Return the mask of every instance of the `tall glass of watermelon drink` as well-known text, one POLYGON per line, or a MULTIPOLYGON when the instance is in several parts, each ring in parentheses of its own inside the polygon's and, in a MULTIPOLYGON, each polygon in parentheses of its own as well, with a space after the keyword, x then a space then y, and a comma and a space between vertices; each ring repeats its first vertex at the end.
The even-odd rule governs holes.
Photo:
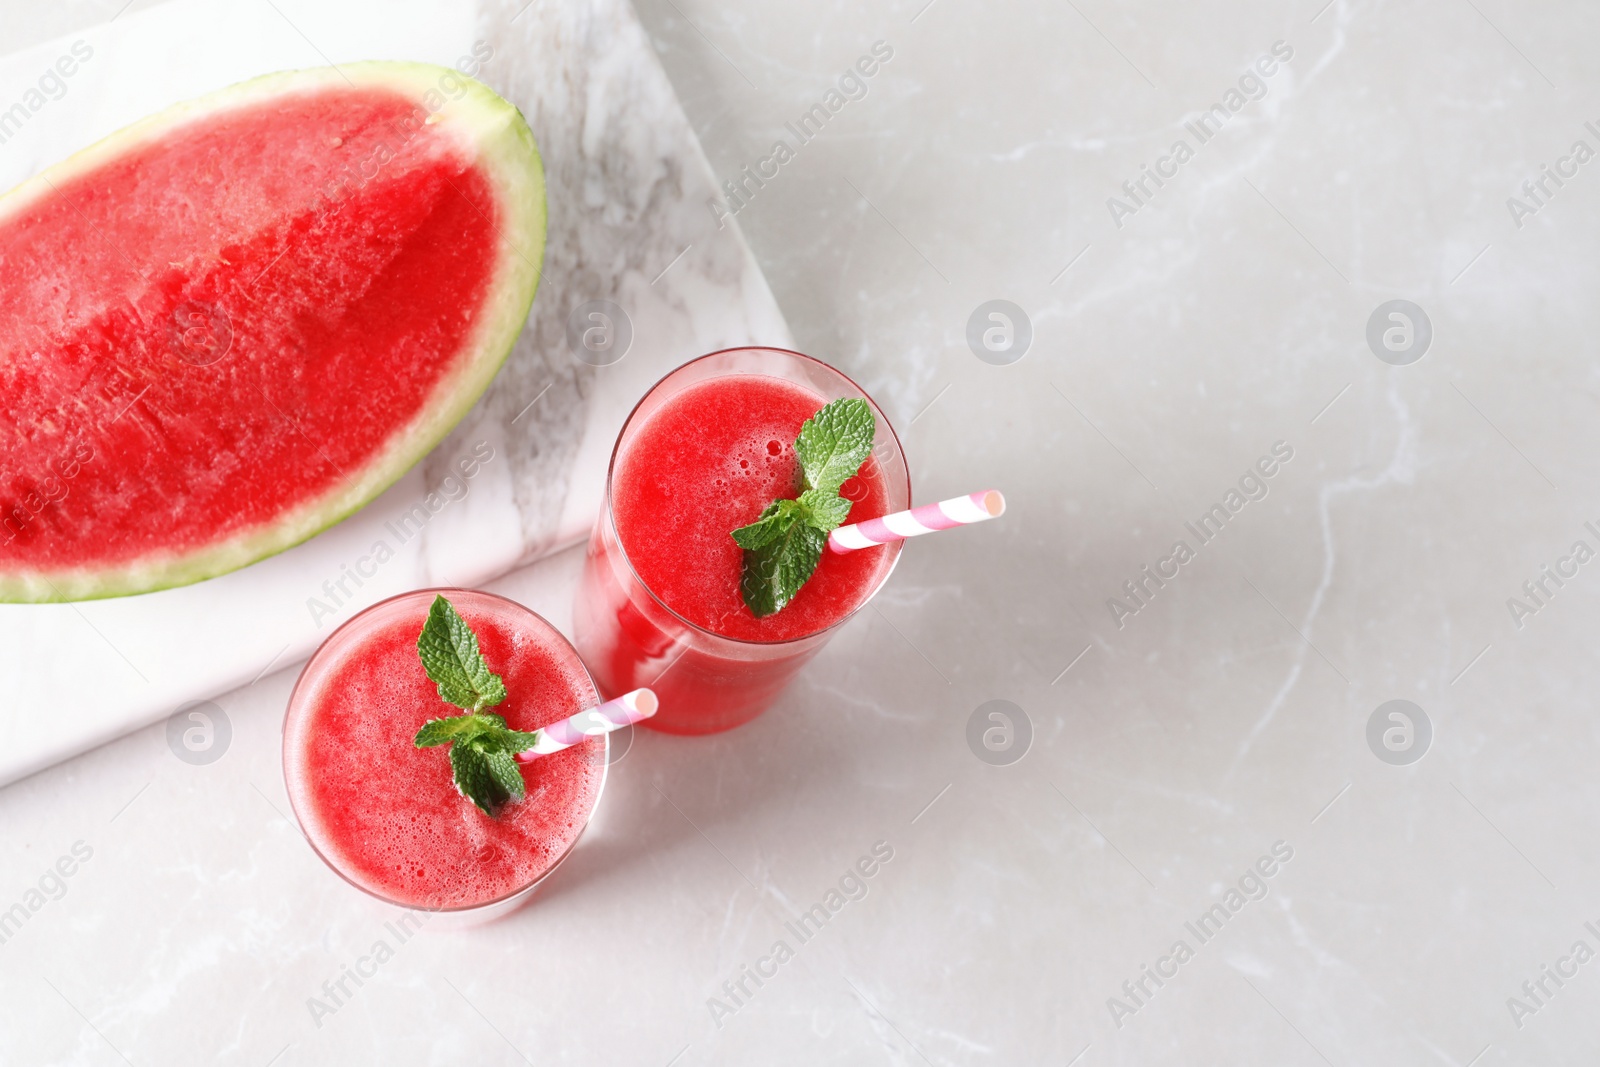
POLYGON ((521 765, 527 798, 501 806, 495 817, 485 815, 455 789, 446 747, 416 749, 412 740, 424 722, 460 711, 444 702, 418 659, 417 642, 435 595, 443 593, 476 634, 484 660, 503 680, 508 696, 492 709, 514 730, 535 730, 600 703, 593 682, 572 646, 544 619, 519 604, 493 594, 464 590, 422 590, 391 597, 359 613, 332 634, 303 669, 290 700, 283 727, 283 763, 288 795, 305 837, 322 859, 346 881, 387 903, 422 912, 448 913, 467 924, 495 918, 519 906, 568 855, 586 826, 604 786, 609 741, 604 734, 521 765))
POLYGON ((661 701, 658 715, 641 725, 676 734, 707 734, 742 725, 766 709, 797 672, 886 581, 902 549, 899 542, 841 555, 825 550, 813 576, 786 607, 767 617, 755 617, 740 596, 742 553, 730 532, 755 520, 769 501, 798 493, 800 475, 793 444, 803 423, 830 401, 851 396, 866 399, 877 422, 873 453, 840 491, 853 502, 847 522, 855 523, 903 509, 910 505, 909 475, 899 442, 884 415, 863 391, 835 368, 798 353, 768 347, 719 351, 687 363, 658 382, 630 414, 615 445, 608 476, 606 503, 589 543, 574 615, 575 642, 606 696, 649 685, 661 701))

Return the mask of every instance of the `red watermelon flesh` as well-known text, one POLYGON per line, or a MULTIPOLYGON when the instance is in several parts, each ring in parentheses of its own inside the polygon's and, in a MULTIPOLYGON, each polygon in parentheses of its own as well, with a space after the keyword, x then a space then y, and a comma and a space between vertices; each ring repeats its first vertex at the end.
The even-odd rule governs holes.
POLYGON ((0 200, 0 600, 71 599, 142 591, 209 577, 292 545, 358 508, 415 463, 470 407, 509 351, 531 303, 544 236, 543 180, 531 134, 515 109, 485 88, 441 68, 396 64, 358 65, 260 78, 146 120, 50 170, 0 200))

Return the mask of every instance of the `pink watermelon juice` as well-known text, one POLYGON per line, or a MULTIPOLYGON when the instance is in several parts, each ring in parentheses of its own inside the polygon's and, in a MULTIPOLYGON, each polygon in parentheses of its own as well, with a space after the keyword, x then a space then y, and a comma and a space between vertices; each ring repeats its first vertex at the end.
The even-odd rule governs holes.
MULTIPOLYGON (((803 423, 832 398, 863 395, 847 378, 816 360, 778 349, 742 349, 710 355, 686 365, 658 384, 628 419, 613 455, 606 508, 591 539, 575 617, 578 646, 607 696, 648 684, 661 700, 661 711, 645 724, 667 732, 697 734, 729 729, 758 715, 825 642, 831 630, 863 606, 887 577, 901 549, 898 543, 842 555, 825 551, 815 573, 786 608, 760 619, 745 606, 739 588, 743 556, 730 531, 753 521, 773 498, 798 496, 801 478, 793 444, 803 423)), ((876 452, 841 490, 853 503, 848 522, 861 522, 909 506, 909 483, 897 439, 878 410, 876 452)))
MULTIPOLYGON (((449 911, 515 906, 572 848, 598 800, 605 774, 607 740, 601 736, 521 765, 528 797, 502 807, 494 819, 482 813, 453 787, 447 747, 416 749, 411 741, 425 721, 460 711, 442 701, 419 660, 416 644, 437 589, 403 594, 367 609, 335 632, 308 663, 291 698, 284 726, 284 770, 291 803, 308 841, 337 874, 385 901, 409 908, 449 911)), ((515 730, 535 730, 599 703, 593 683, 572 646, 541 617, 509 600, 481 592, 445 589, 444 594, 476 633, 487 664, 504 679, 508 699, 493 708, 515 730)))

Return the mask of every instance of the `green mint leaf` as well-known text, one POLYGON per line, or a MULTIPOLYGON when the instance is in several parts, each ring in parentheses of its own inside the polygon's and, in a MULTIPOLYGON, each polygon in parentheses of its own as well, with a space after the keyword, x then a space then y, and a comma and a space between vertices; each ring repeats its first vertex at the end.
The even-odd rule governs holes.
POLYGON ((755 616, 764 617, 775 613, 787 605, 813 573, 820 559, 827 537, 827 533, 796 517, 775 537, 756 549, 745 551, 741 588, 742 598, 755 616))
POLYGON ((740 547, 748 550, 761 548, 779 537, 796 518, 801 506, 798 501, 784 499, 774 501, 766 507, 755 522, 733 531, 732 537, 740 547))
POLYGON ((812 489, 803 493, 798 500, 803 512, 804 521, 825 533, 829 532, 843 524, 848 517, 852 506, 852 501, 835 493, 825 493, 821 490, 812 489))
POLYGON ((797 499, 778 499, 765 507, 756 521, 733 531, 731 536, 744 552, 740 590, 745 603, 756 617, 770 616, 785 607, 811 577, 819 563, 829 532, 846 522, 853 502, 838 493, 844 482, 856 474, 870 453, 876 425, 870 406, 861 398, 849 398, 830 402, 803 424, 794 447, 802 469, 804 490, 797 499))
POLYGON ((418 748, 432 747, 458 740, 469 740, 479 732, 478 715, 460 715, 430 720, 422 726, 414 738, 414 745, 418 748))
POLYGON ((524 751, 534 746, 539 741, 539 731, 523 732, 509 729, 504 718, 498 714, 484 713, 473 717, 483 721, 484 725, 478 736, 479 741, 492 747, 513 754, 524 751))
POLYGON ((867 402, 859 397, 831 401, 803 425, 795 444, 795 451, 801 465, 807 489, 814 489, 826 494, 836 494, 845 481, 854 475, 870 453, 875 432, 875 419, 867 402))
POLYGON ((493 816, 495 807, 503 800, 502 791, 489 770, 487 758, 470 741, 452 745, 450 755, 454 784, 461 795, 471 801, 487 815, 493 816))
MULTIPOLYGON (((500 792, 511 801, 521 801, 525 795, 525 785, 518 765, 511 753, 501 748, 483 752, 487 770, 500 792)), ((505 798, 499 802, 504 804, 505 798)))
POLYGON ((435 683, 440 697, 449 703, 474 712, 505 700, 506 691, 501 678, 490 671, 480 652, 477 636, 444 596, 436 596, 417 644, 419 654, 428 677, 435 683))

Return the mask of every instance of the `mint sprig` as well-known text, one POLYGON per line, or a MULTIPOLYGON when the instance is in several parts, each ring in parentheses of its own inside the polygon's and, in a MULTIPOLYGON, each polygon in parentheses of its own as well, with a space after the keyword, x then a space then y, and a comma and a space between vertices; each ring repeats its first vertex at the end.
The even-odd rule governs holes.
POLYGON ((802 491, 797 499, 777 499, 765 507, 756 521, 733 531, 731 536, 744 552, 740 593, 755 617, 770 616, 788 605, 815 571, 830 532, 844 523, 853 503, 838 493, 844 482, 856 474, 870 453, 875 432, 875 419, 865 399, 849 398, 831 401, 803 424, 794 446, 802 471, 802 491))
POLYGON ((418 641, 418 652, 429 678, 435 682, 440 697, 447 702, 474 712, 502 702, 507 695, 502 679, 490 671, 481 654, 476 635, 443 595, 436 597, 418 641))
POLYGON ((502 716, 482 711, 503 701, 508 694, 501 678, 489 670, 476 635, 447 599, 437 595, 416 645, 424 668, 442 699, 463 709, 466 713, 426 721, 412 741, 418 749, 448 744, 455 788, 487 815, 493 816, 500 805, 525 798, 525 786, 513 755, 536 745, 540 733, 511 730, 502 716))

